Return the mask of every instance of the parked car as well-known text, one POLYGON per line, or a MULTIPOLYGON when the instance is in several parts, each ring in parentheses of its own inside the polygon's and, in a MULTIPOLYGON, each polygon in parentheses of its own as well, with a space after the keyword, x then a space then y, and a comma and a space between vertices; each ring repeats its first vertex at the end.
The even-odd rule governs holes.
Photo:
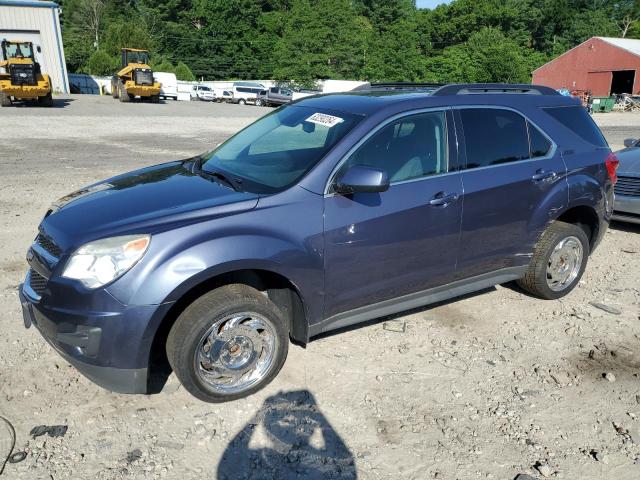
POLYGON ((165 72, 153 72, 153 76, 155 81, 161 83, 160 97, 164 99, 170 99, 177 100, 178 98, 177 79, 175 73, 165 72))
POLYGON ((223 402, 247 396, 269 384, 285 362, 290 338, 303 344, 319 334, 516 280, 525 291, 546 300, 566 296, 578 283, 611 218, 617 162, 599 129, 579 103, 546 87, 526 85, 447 85, 430 93, 395 91, 321 95, 289 104, 257 120, 211 152, 196 157, 140 169, 88 186, 59 200, 46 213, 27 255, 29 270, 19 292, 26 327, 34 325, 61 355, 97 384, 118 392, 145 392, 156 364, 150 360, 164 354, 187 391, 204 401, 223 402))
POLYGON ((258 106, 278 106, 287 103, 291 102, 293 92, 289 89, 281 87, 272 87, 268 89, 261 90, 256 99, 255 104, 258 106))
POLYGON ((617 174, 618 180, 615 186, 615 202, 613 219, 617 220, 632 223, 640 224, 640 140, 636 139, 628 139, 624 142, 626 148, 617 152, 616 154, 620 162, 619 168, 617 174))
POLYGON ((216 100, 220 103, 232 103, 233 101, 233 94, 231 91, 225 90, 223 91, 222 91, 221 95, 216 97, 216 100))
POLYGON ((232 89, 232 103, 240 104, 243 105, 249 103, 256 103, 257 95, 266 88, 261 84, 253 82, 234 82, 232 89))
POLYGON ((191 96, 191 100, 209 101, 213 101, 216 99, 215 92, 209 87, 205 85, 194 85, 192 89, 191 96))

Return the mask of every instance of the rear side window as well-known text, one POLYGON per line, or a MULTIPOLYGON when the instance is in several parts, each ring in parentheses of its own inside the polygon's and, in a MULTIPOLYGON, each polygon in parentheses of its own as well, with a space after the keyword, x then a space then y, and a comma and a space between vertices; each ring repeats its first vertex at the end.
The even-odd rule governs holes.
POLYGON ((551 149, 552 145, 548 138, 543 135, 535 126, 528 122, 527 123, 529 133, 531 153, 531 158, 543 157, 547 155, 551 149))
POLYGON ((529 142, 526 121, 521 115, 509 110, 481 108, 469 108, 460 111, 463 125, 466 146, 467 160, 466 169, 476 168, 530 159, 529 142))
POLYGON ((544 111, 584 140, 595 146, 602 147, 608 147, 606 140, 595 123, 584 108, 580 106, 572 106, 568 107, 557 107, 543 108, 544 111))

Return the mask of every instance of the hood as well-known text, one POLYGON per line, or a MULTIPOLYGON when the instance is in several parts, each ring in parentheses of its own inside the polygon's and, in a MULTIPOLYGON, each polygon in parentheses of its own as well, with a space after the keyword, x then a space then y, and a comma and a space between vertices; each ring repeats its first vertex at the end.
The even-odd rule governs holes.
POLYGON ((193 173, 180 161, 155 166, 127 173, 90 186, 69 194, 53 204, 40 226, 40 230, 55 241, 61 249, 75 248, 91 240, 130 233, 155 233, 182 225, 252 209, 257 205, 259 194, 240 192, 193 173))
POLYGON ((616 155, 620 162, 619 166, 617 170, 617 175, 630 176, 640 176, 640 148, 636 147, 630 147, 616 152, 616 155))

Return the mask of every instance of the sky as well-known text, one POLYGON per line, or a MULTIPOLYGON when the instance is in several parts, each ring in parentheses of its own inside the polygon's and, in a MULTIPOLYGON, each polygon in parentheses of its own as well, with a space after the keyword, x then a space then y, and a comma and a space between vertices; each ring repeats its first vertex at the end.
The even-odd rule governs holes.
POLYGON ((450 3, 451 0, 416 0, 416 4, 418 8, 434 8, 438 5, 446 3, 450 3))

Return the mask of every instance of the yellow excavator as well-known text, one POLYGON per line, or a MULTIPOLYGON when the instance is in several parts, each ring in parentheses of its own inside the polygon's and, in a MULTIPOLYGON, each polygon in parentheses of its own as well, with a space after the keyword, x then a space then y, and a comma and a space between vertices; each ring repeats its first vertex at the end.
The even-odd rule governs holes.
POLYGON ((0 61, 0 83, 0 106, 4 107, 12 105, 12 100, 37 100, 39 105, 49 107, 53 106, 51 82, 49 75, 42 73, 40 65, 35 59, 33 43, 29 42, 1 40, 0 47, 2 54, 0 61))
POLYGON ((147 100, 158 104, 160 97, 161 84, 154 81, 153 72, 149 64, 149 51, 124 47, 121 51, 121 69, 112 77, 111 84, 111 89, 113 98, 118 98, 122 102, 128 102, 132 100, 137 96, 143 100, 147 100))

